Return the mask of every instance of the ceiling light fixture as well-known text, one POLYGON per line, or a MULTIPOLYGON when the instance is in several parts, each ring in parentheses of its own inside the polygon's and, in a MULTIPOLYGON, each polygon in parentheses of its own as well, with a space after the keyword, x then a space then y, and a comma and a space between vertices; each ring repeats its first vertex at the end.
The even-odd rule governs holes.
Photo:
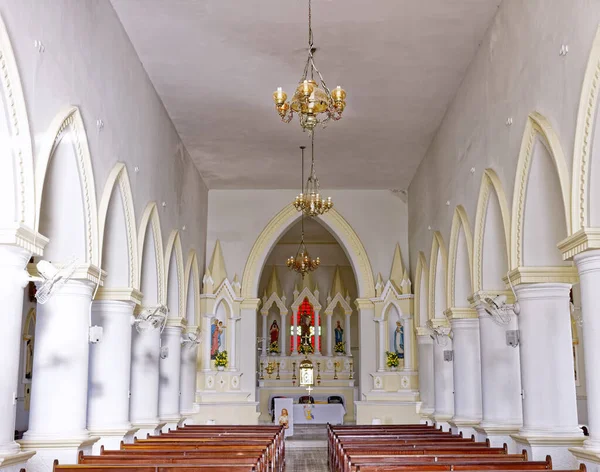
MULTIPOLYGON (((333 207, 332 197, 322 198, 320 194, 320 188, 319 181, 316 175, 314 153, 314 132, 311 137, 311 168, 310 175, 306 182, 306 189, 296 197, 294 202, 294 206, 298 211, 302 211, 307 216, 312 217, 321 215, 327 212, 333 207)), ((304 182, 303 176, 304 162, 304 148, 302 145, 302 182, 304 182)))
POLYGON ((282 120, 287 124, 291 121, 295 112, 298 114, 301 126, 305 130, 311 131, 320 123, 324 124, 331 119, 336 121, 341 119, 346 103, 346 93, 339 85, 331 92, 314 62, 314 52, 312 26, 312 17, 311 0, 308 0, 308 58, 303 73, 290 104, 287 100, 287 95, 280 86, 272 95, 278 112, 282 120), (322 87, 315 81, 315 72, 322 87))
MULTIPOLYGON (((301 214, 301 240, 295 256, 292 256, 287 259, 286 264, 289 269, 298 273, 303 277, 309 272, 316 270, 320 264, 320 258, 312 259, 304 242, 304 211, 301 214)), ((300 146, 302 154, 302 185, 304 181, 303 175, 304 163, 304 152, 305 146, 300 146)))

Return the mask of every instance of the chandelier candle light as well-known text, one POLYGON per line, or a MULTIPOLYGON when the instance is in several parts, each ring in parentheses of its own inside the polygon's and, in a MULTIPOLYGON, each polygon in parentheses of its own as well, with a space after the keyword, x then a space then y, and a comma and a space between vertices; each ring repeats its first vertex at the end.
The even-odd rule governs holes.
MULTIPOLYGON (((331 197, 321 198, 320 191, 319 181, 316 175, 314 153, 314 132, 311 137, 311 170, 310 175, 306 182, 306 189, 295 198, 294 206, 298 211, 302 211, 305 215, 312 217, 321 215, 327 212, 334 206, 331 197)), ((302 169, 304 169, 304 147, 301 147, 302 151, 302 169)), ((302 172, 302 184, 304 181, 302 172)))
POLYGON ((287 100, 287 95, 279 86, 272 96, 277 110, 283 122, 288 123, 292 120, 295 111, 298 115, 302 129, 311 131, 320 123, 324 124, 331 119, 335 121, 341 119, 345 104, 346 93, 339 85, 332 91, 330 91, 315 64, 312 27, 312 17, 311 0, 309 0, 308 19, 308 58, 303 73, 290 104, 287 100), (315 72, 321 86, 314 80, 315 72))

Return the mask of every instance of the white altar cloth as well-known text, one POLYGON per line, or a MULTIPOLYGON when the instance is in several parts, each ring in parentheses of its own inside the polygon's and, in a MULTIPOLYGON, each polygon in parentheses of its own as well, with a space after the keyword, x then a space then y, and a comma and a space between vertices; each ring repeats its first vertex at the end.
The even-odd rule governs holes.
POLYGON ((343 424, 343 420, 345 413, 345 407, 341 404, 293 404, 293 420, 294 424, 323 424, 330 423, 336 425, 343 424))

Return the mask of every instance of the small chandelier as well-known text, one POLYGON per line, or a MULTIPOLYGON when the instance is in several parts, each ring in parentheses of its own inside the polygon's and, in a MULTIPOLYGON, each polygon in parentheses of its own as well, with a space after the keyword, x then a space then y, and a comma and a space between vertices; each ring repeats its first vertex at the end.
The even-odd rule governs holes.
MULTIPOLYGON (((293 204, 296 209, 303 212, 307 216, 312 217, 321 215, 327 212, 334 206, 331 197, 321 198, 320 191, 319 181, 316 175, 314 155, 314 132, 311 137, 311 170, 310 175, 306 182, 306 189, 296 197, 293 204)), ((304 167, 304 151, 305 147, 301 145, 302 155, 302 183, 304 183, 303 171, 304 167)))
POLYGON ((287 100, 287 95, 279 86, 272 96, 277 110, 283 122, 288 123, 292 120, 294 112, 298 114, 301 126, 305 130, 311 131, 320 123, 324 124, 331 119, 336 121, 341 119, 345 104, 346 93, 339 85, 333 91, 330 91, 315 64, 312 27, 312 17, 311 0, 309 0, 308 19, 308 58, 302 75, 290 104, 287 100), (315 72, 321 86, 314 80, 315 72))

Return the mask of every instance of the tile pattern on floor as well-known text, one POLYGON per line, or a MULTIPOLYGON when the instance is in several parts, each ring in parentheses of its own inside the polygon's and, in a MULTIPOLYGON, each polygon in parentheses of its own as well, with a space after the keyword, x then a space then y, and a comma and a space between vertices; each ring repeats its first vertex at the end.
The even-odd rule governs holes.
POLYGON ((318 448, 316 449, 286 449, 286 465, 285 472, 329 472, 327 461, 327 448, 318 448))

